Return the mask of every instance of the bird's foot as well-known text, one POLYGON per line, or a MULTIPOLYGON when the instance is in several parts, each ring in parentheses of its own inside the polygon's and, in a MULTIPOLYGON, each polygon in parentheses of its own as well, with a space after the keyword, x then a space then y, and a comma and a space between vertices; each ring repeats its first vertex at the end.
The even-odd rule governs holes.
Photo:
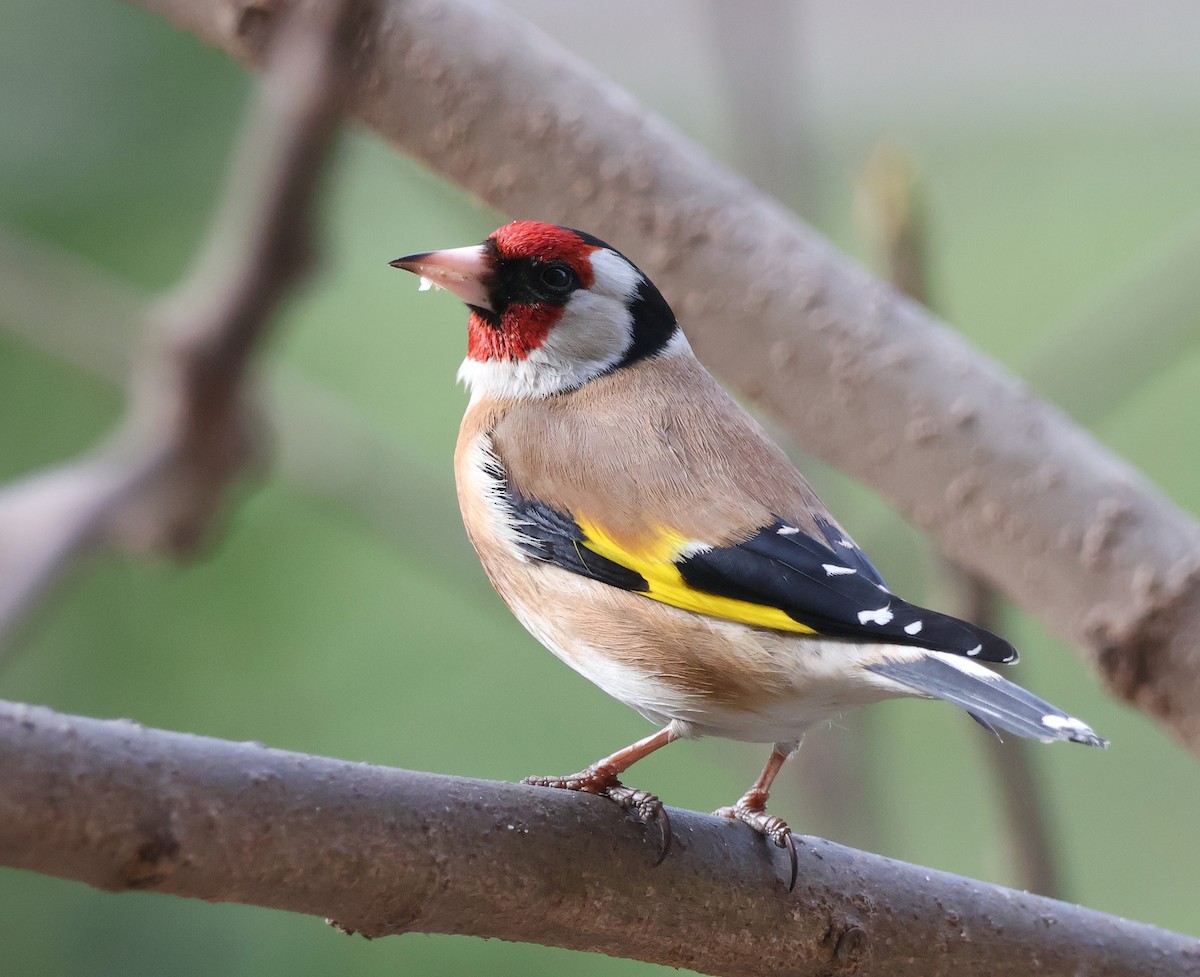
POLYGON ((644 825, 658 824, 661 836, 660 853, 655 866, 663 862, 671 850, 672 834, 669 817, 665 807, 656 796, 646 791, 630 788, 619 782, 616 772, 597 764, 578 773, 564 776, 532 776, 524 778, 521 782, 527 785, 586 792, 609 798, 624 810, 634 813, 644 825))
POLYGON ((779 847, 787 850, 790 862, 790 877, 788 887, 789 893, 793 890, 797 879, 798 871, 797 841, 789 825, 783 819, 766 813, 766 793, 752 788, 733 807, 722 807, 713 813, 717 816, 741 821, 779 847))

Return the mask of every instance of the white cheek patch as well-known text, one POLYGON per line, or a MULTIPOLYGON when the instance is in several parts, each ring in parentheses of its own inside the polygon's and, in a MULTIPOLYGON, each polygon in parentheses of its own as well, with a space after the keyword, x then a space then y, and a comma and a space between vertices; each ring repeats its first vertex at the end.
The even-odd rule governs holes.
POLYGON ((643 277, 625 260, 612 251, 601 249, 589 254, 593 275, 592 287, 575 291, 566 303, 561 317, 540 348, 546 352, 546 364, 555 369, 559 376, 573 381, 572 385, 578 385, 605 371, 619 361, 631 344, 633 323, 630 306, 643 277))
MULTIPOLYGON (((533 349, 525 359, 476 361, 469 358, 459 368, 458 379, 471 389, 473 403, 486 396, 504 399, 535 399, 572 390, 601 375, 621 361, 633 342, 633 319, 631 307, 644 277, 626 260, 610 250, 600 249, 589 254, 594 279, 590 288, 576 290, 567 301, 560 316, 540 347, 533 349)), ((662 350, 662 355, 689 355, 690 347, 678 328, 662 350)))
POLYGON ((532 350, 525 359, 476 361, 469 358, 460 367, 458 378, 471 388, 473 401, 485 396, 507 399, 540 398, 576 388, 605 372, 619 362, 632 341, 632 317, 629 306, 643 278, 628 262, 611 251, 597 250, 590 255, 594 281, 590 288, 577 290, 569 298, 558 321, 549 332, 541 346, 532 350))
POLYGON ((569 299, 558 322, 550 331, 540 349, 546 351, 550 360, 577 367, 582 373, 594 375, 617 362, 629 346, 632 338, 632 317, 625 299, 590 290, 578 290, 569 299))

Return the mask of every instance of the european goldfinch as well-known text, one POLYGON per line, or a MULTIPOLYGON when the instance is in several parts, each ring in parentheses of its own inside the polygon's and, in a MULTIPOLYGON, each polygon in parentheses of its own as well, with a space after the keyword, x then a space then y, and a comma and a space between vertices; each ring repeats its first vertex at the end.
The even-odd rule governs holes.
POLYGON ((454 455, 458 495, 466 530, 495 589, 529 632, 568 665, 660 727, 657 732, 569 776, 529 778, 526 783, 601 794, 663 826, 663 857, 671 839, 664 809, 655 796, 623 786, 618 778, 634 762, 677 739, 711 735, 774 745, 765 769, 740 801, 718 813, 743 821, 789 852, 795 883, 796 847, 788 825, 765 811, 771 784, 808 729, 855 706, 905 696, 939 698, 961 707, 982 724, 1030 738, 1107 745, 1088 726, 979 664, 1015 662, 1018 654, 1007 641, 970 624, 897 598, 780 449, 698 362, 664 297, 630 260, 589 233, 520 220, 500 228, 478 246, 416 254, 390 262, 460 297, 469 307, 467 356, 458 374, 472 391, 454 455))

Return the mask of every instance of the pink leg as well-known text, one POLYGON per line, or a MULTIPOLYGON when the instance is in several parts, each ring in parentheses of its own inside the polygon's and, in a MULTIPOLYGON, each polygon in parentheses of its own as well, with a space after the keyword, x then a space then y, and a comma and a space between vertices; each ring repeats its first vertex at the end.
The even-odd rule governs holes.
POLYGON ((790 754, 777 744, 761 774, 748 791, 731 807, 724 807, 715 812, 716 815, 742 821, 789 853, 791 871, 788 889, 793 890, 797 878, 798 868, 798 859, 795 839, 789 826, 780 818, 766 813, 766 805, 771 787, 779 772, 790 754))
POLYGON ((620 783, 619 776, 634 763, 678 738, 673 729, 669 726, 592 764, 580 772, 571 775, 548 777, 535 776, 523 778, 522 784, 586 792, 608 797, 623 809, 635 811, 643 823, 659 822, 662 833, 662 849, 656 864, 661 864, 669 852, 672 841, 669 818, 665 808, 656 796, 645 791, 632 789, 620 783))

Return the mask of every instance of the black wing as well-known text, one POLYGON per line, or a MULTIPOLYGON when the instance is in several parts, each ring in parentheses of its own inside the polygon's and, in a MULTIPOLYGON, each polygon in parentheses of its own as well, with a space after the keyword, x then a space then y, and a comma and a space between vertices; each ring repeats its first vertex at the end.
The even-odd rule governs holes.
POLYGON ((891 594, 877 571, 860 549, 831 522, 817 521, 824 539, 819 540, 779 518, 738 544, 716 547, 692 543, 668 564, 649 564, 644 559, 609 548, 602 554, 574 516, 515 492, 497 464, 491 474, 504 485, 504 496, 526 556, 609 585, 685 607, 763 627, 754 617, 718 603, 680 600, 681 589, 773 609, 817 635, 858 641, 905 645, 965 655, 989 662, 1016 662, 1018 654, 1008 642, 967 622, 913 605, 891 594), (660 571, 669 569, 677 584, 664 583, 660 571))
POLYGON ((1009 642, 968 622, 914 605, 892 595, 865 555, 831 523, 819 523, 824 539, 819 540, 778 519, 743 542, 694 553, 679 561, 680 572, 689 585, 706 592, 779 608, 792 618, 824 636, 905 645, 965 655, 985 661, 1010 663, 1017 660, 1017 653, 1009 642))

